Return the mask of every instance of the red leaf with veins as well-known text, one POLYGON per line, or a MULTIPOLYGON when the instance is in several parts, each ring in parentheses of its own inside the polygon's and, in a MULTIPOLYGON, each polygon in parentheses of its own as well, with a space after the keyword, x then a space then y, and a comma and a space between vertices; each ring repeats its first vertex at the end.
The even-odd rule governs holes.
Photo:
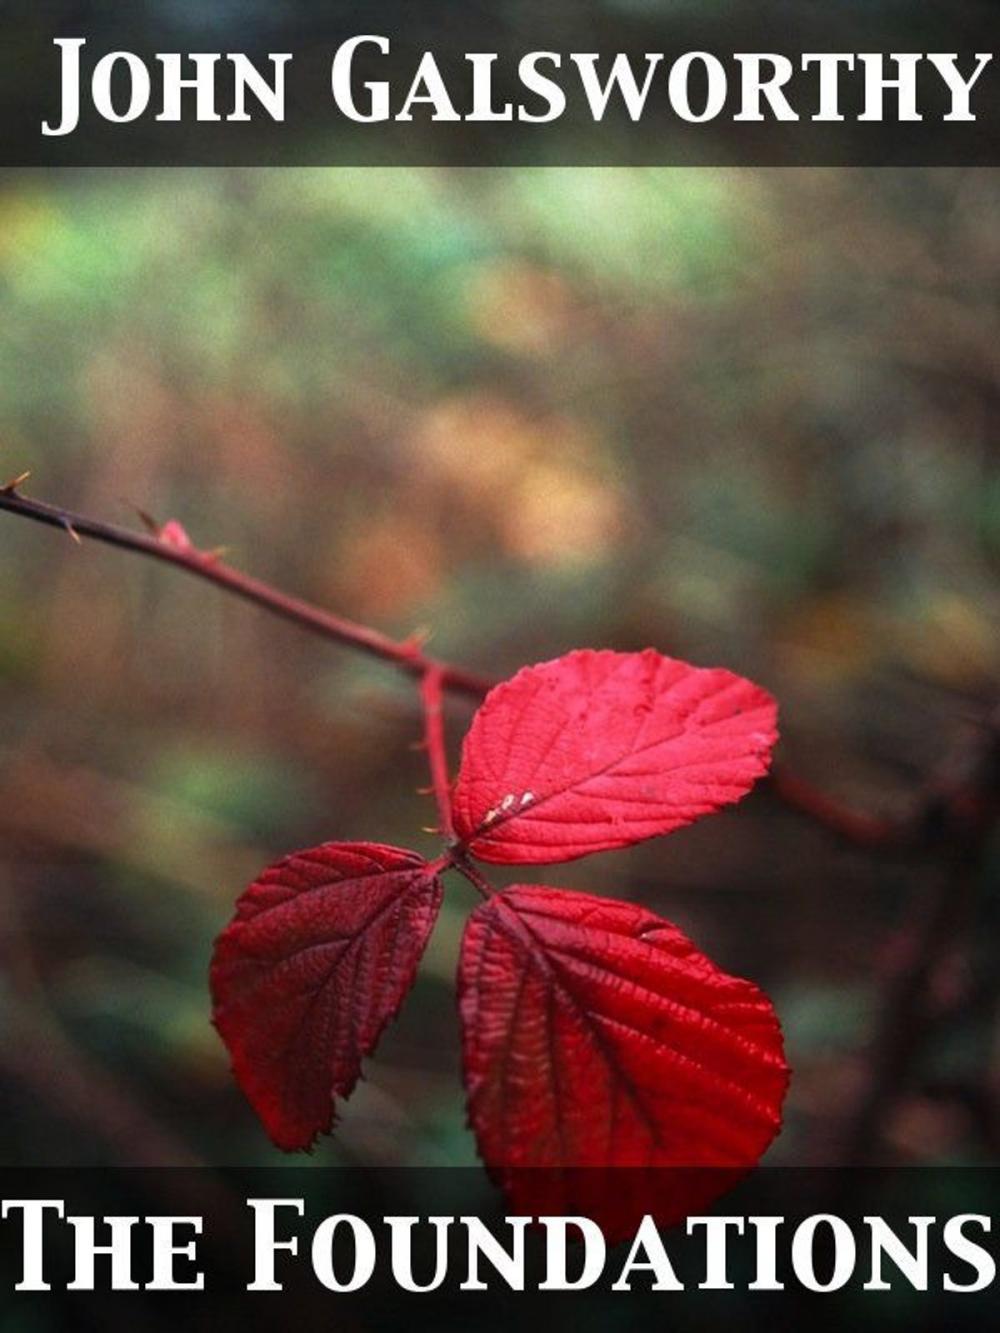
POLYGON ((459 975, 459 995, 470 1117, 485 1164, 507 1189, 518 1212, 581 1211, 595 1217, 611 1235, 626 1234, 648 1211, 669 1222, 705 1204, 756 1163, 778 1131, 788 1078, 779 1024, 768 998, 749 982, 727 975, 697 950, 675 926, 636 905, 548 887, 517 885, 480 904, 465 929, 459 975), (669 1197, 657 1199, 657 1188, 667 1184, 651 1168, 713 1168, 674 1176, 669 1197))
POLYGON ((755 684, 724 669, 699 669, 651 650, 640 653, 582 650, 521 671, 489 693, 466 736, 454 798, 455 829, 470 851, 483 860, 498 863, 552 863, 626 845, 673 830, 742 797, 766 770, 777 735, 775 700, 755 684))
POLYGON ((276 1145, 287 1150, 309 1147, 317 1135, 331 1129, 335 1097, 348 1097, 360 1074, 362 1058, 370 1053, 409 989, 441 903, 441 882, 417 854, 374 843, 330 843, 291 855, 270 868, 239 898, 235 918, 217 939, 211 970, 214 1021, 230 1052, 236 1078, 276 1145))

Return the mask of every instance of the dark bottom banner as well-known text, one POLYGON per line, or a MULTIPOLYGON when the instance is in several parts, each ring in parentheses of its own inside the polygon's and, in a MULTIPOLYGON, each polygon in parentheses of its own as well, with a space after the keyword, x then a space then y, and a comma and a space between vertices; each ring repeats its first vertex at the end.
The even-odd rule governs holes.
POLYGON ((529 1173, 496 1192, 478 1169, 287 1168, 268 1170, 115 1170, 7 1169, 0 1172, 0 1329, 9 1330, 219 1328, 393 1330, 508 1330, 524 1317, 575 1330, 805 1327, 918 1329, 995 1327, 1000 1316, 1000 1169, 949 1168, 864 1171, 764 1169, 741 1181, 709 1171, 529 1173))

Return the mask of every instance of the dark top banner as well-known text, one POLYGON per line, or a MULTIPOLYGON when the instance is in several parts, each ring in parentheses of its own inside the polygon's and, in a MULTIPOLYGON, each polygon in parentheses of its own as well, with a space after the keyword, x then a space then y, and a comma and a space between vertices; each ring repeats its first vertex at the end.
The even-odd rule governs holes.
POLYGON ((18 0, 2 5, 0 41, 0 166, 391 164, 991 165, 1000 162, 1000 56, 992 50, 998 26, 995 5, 973 0, 936 3, 914 0, 550 0, 545 1, 398 0, 206 4, 199 0, 147 0, 125 4, 18 0))

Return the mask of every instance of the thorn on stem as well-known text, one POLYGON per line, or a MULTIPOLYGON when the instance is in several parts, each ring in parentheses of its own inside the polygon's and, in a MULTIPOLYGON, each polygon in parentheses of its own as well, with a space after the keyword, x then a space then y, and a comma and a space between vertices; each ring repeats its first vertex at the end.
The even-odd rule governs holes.
POLYGON ((19 487, 30 478, 31 474, 30 470, 26 470, 3 485, 0 489, 0 493, 8 495, 14 495, 19 487))
POLYGON ((148 512, 137 506, 132 507, 140 520, 149 533, 155 537, 160 538, 161 526, 148 512))
POLYGON ((415 654, 419 655, 430 640, 433 633, 432 626, 422 625, 415 628, 406 638, 403 642, 403 647, 415 654))
POLYGON ((83 545, 80 537, 73 525, 69 519, 63 519, 63 525, 64 529, 67 533, 77 545, 83 545))

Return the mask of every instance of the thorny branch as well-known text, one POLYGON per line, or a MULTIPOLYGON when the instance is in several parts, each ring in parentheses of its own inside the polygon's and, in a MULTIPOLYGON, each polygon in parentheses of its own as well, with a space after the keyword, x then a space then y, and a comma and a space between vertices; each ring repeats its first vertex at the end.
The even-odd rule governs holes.
MULTIPOLYGON (((241 572, 222 560, 218 552, 196 549, 176 522, 159 527, 147 521, 147 533, 100 521, 22 495, 18 490, 29 474, 23 474, 0 488, 0 509, 64 531, 77 540, 87 538, 170 564, 328 639, 358 649, 393 664, 422 681, 433 675, 437 689, 481 699, 496 682, 424 654, 418 638, 396 641, 367 626, 333 614, 241 572)), ((778 766, 772 772, 773 791, 787 805, 848 842, 865 847, 894 847, 907 841, 911 830, 908 820, 897 823, 849 810, 778 766)))
POLYGON ((129 550, 175 566, 331 640, 357 648, 392 663, 417 678, 436 668, 443 688, 475 698, 482 697, 494 683, 485 678, 435 660, 423 653, 419 639, 396 641, 371 628, 333 614, 283 592, 226 564, 216 552, 198 550, 188 541, 178 524, 169 524, 148 534, 95 520, 27 497, 17 492, 23 476, 0 488, 0 509, 60 529, 76 539, 88 538, 122 549, 129 550))

